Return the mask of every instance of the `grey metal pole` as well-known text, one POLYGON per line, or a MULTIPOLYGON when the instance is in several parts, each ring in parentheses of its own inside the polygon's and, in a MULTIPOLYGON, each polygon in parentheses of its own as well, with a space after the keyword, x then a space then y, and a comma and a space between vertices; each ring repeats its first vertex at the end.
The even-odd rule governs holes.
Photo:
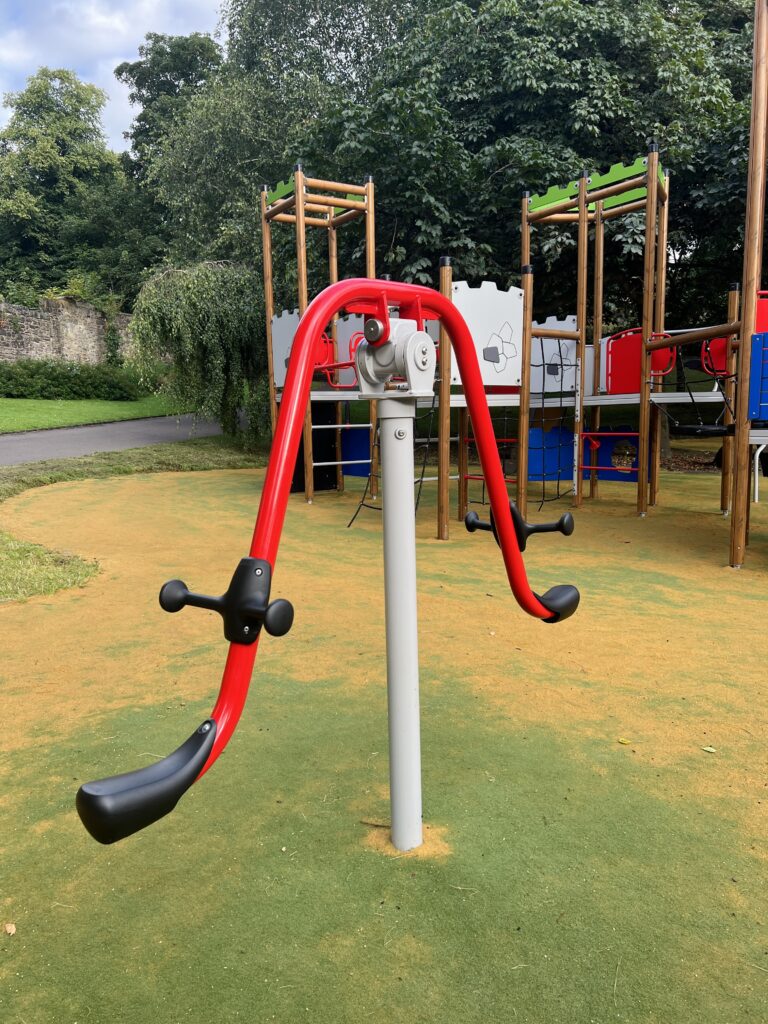
POLYGON ((386 396, 377 402, 380 423, 384 550, 390 786, 392 828, 390 836, 397 850, 406 851, 422 845, 422 806, 417 613, 414 481, 414 435, 415 399, 386 396))

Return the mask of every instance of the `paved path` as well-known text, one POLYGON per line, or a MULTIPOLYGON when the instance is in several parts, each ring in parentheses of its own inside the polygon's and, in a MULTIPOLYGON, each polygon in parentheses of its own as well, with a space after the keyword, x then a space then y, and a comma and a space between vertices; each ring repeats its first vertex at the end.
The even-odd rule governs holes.
POLYGON ((178 417, 159 417, 111 423, 4 434, 0 435, 0 465, 9 465, 92 454, 98 452, 121 450, 220 434, 221 428, 214 422, 195 419, 191 414, 178 417))

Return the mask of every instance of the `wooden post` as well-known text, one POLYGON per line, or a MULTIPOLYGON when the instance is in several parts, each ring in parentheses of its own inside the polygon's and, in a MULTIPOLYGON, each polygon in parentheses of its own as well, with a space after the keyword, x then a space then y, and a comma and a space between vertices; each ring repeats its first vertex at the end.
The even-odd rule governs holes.
MULTIPOLYGON (((438 403, 438 473, 437 532, 437 540, 449 540, 450 476, 451 397, 451 344, 449 335, 441 325, 439 337, 440 369, 438 403)), ((450 300, 452 296, 452 284, 453 276, 450 256, 443 256, 439 262, 439 289, 441 294, 450 300)))
MULTIPOLYGON (((668 222, 670 177, 665 175, 664 198, 654 212, 654 216, 659 216, 656 259, 655 302, 654 309, 654 333, 661 334, 665 329, 667 253, 668 245, 668 222)), ((650 472, 649 505, 655 507, 658 497, 661 462, 662 421, 660 408, 653 404, 650 411, 650 455, 651 465, 650 472)), ((653 384, 653 391, 660 391, 663 386, 661 380, 653 384)))
MULTIPOLYGON (((374 179, 369 174, 364 181, 366 207, 365 214, 365 247, 366 277, 373 279, 376 275, 375 228, 374 179)), ((378 495, 379 453, 377 442, 377 405, 376 401, 370 401, 370 419, 371 423, 370 438, 370 494, 374 500, 378 495)))
POLYGON ((457 520, 462 523, 468 510, 468 447, 467 443, 469 423, 468 411, 466 407, 461 407, 458 411, 458 489, 457 520))
POLYGON ((529 216, 530 191, 525 191, 522 196, 521 205, 521 283, 523 294, 523 333, 522 338, 520 402, 518 420, 518 457, 516 503, 523 517, 527 516, 527 503, 529 463, 530 415, 530 367, 532 354, 533 286, 533 269, 531 263, 531 230, 529 216))
MULTIPOLYGON (((604 285, 604 240, 605 236, 603 212, 603 201, 597 201, 594 220, 595 230, 593 318, 593 395, 597 396, 600 392, 601 366, 601 350, 600 345, 603 321, 604 285)), ((590 420, 591 430, 599 432, 601 420, 601 407, 597 405, 592 408, 590 420)), ((590 499, 597 499, 599 491, 598 473, 594 469, 590 475, 590 499)), ((594 466, 598 465, 599 449, 591 450, 590 462, 594 466)))
POLYGON ((260 189, 260 199, 263 255, 263 272, 267 351, 267 365, 269 392, 271 431, 271 435, 274 436, 277 418, 277 407, 274 368, 273 343, 272 336, 272 320, 274 313, 273 275, 272 258, 271 226, 266 218, 268 185, 264 184, 260 189))
POLYGON ((520 401, 518 423, 518 446, 516 502, 523 519, 527 517, 527 503, 529 468, 530 402, 532 335, 533 267, 529 264, 524 264, 521 269, 521 280, 523 295, 523 305, 520 401))
POLYGON ((647 179, 642 320, 641 370, 639 415, 637 512, 641 516, 646 516, 648 505, 648 469, 650 445, 650 354, 646 345, 653 333, 655 264, 656 250, 656 217, 658 174, 658 145, 654 142, 649 148, 647 159, 647 179))
POLYGON ((588 234, 589 228, 587 192, 588 186, 588 172, 583 171, 579 183, 578 210, 579 214, 577 252, 577 326, 579 337, 577 344, 577 354, 579 378, 579 386, 574 407, 574 440, 575 482, 574 505, 580 507, 583 500, 583 473, 581 469, 583 451, 582 430, 583 432, 586 336, 588 255, 588 234))
MULTIPOLYGON (((307 259, 306 246, 305 204, 304 196, 305 190, 303 169, 301 163, 296 163, 294 170, 295 214, 299 316, 303 316, 308 304, 307 259)), ((305 500, 310 504, 314 497, 314 479, 311 393, 308 401, 303 430, 303 453, 305 488, 305 500)))
MULTIPOLYGON (((723 439, 721 475, 721 510, 724 515, 728 515, 731 509, 734 462, 734 437, 726 435, 723 439)), ((733 413, 736 391, 735 375, 737 370, 737 357, 733 334, 727 337, 726 358, 726 380, 724 386, 725 408, 723 421, 726 426, 734 423, 733 413)), ((733 322, 739 318, 740 293, 740 282, 735 282, 730 287, 728 295, 728 310, 727 319, 733 322)))
POLYGON ((766 180, 766 132, 768 125, 768 0, 756 0, 755 9, 752 100, 746 216, 744 236, 744 257, 741 301, 742 305, 740 340, 738 355, 738 384, 736 404, 734 448, 734 469, 730 549, 730 565, 741 568, 746 548, 748 525, 750 465, 749 420, 748 400, 751 364, 751 344, 756 325, 757 293, 760 286, 763 243, 763 226, 766 180))
POLYGON ((749 540, 752 460, 749 440, 748 397, 751 368, 751 339, 755 329, 757 297, 761 276, 766 169, 766 60, 768 56, 768 12, 764 0, 756 0, 755 11, 752 107, 747 205, 745 232, 742 308, 738 362, 738 382, 735 423, 730 565, 741 567, 749 540))
MULTIPOLYGON (((338 254, 336 229, 331 222, 333 212, 329 210, 328 236, 329 283, 334 284, 338 282, 338 254)), ((336 471, 337 492, 344 493, 344 475, 342 461, 342 432, 340 428, 335 431, 336 438, 335 449, 337 462, 336 471)), ((337 314, 332 317, 331 330, 334 362, 338 362, 337 314)), ((341 428, 343 408, 341 401, 336 401, 335 406, 335 418, 337 426, 341 428)), ((334 371, 334 379, 338 384, 339 372, 334 371)))

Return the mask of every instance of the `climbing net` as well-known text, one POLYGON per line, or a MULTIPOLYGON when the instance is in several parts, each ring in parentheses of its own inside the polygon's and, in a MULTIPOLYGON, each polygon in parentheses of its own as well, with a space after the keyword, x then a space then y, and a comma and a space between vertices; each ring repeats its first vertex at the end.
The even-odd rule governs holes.
POLYGON ((577 400, 578 372, 575 343, 557 339, 542 339, 534 336, 532 340, 529 445, 529 482, 540 483, 539 507, 573 493, 574 489, 574 435, 576 431, 575 410, 577 400))

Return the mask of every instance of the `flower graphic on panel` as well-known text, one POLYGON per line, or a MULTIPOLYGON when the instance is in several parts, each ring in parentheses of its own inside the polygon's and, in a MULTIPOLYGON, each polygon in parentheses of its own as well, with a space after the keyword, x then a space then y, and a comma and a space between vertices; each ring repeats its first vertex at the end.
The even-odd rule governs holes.
POLYGON ((510 322, 505 322, 499 330, 491 335, 488 344, 483 349, 483 360, 494 365, 495 373, 502 374, 506 367, 508 360, 514 359, 517 355, 517 348, 512 340, 513 330, 510 322))

